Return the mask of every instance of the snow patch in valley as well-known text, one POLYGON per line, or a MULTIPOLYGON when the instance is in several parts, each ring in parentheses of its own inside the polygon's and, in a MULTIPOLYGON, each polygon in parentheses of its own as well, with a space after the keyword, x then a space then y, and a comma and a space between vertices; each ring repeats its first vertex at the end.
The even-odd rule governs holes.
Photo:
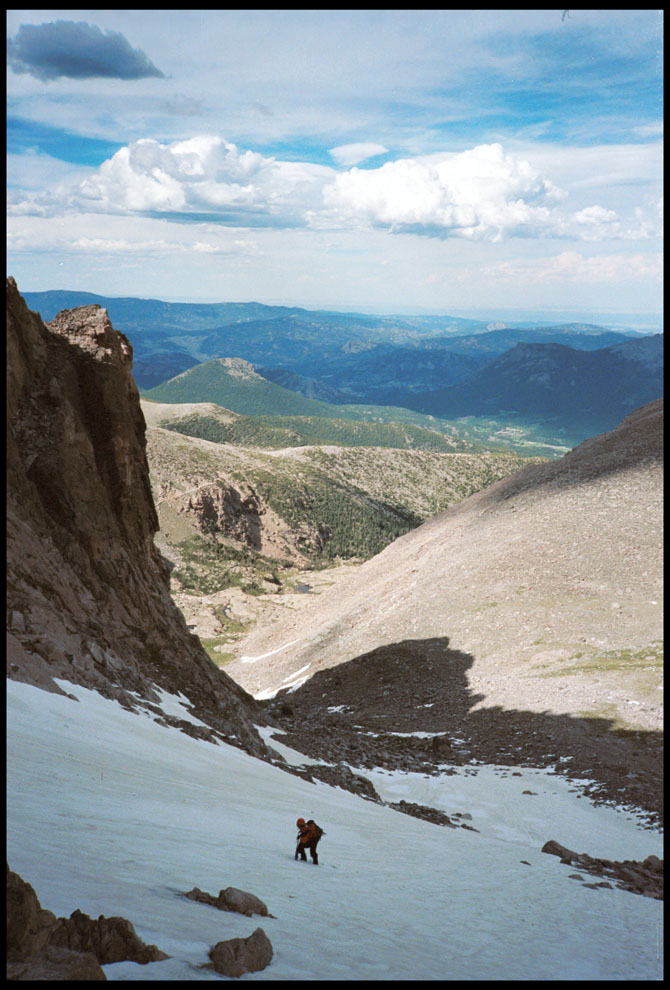
POLYGON ((286 677, 277 688, 268 689, 253 696, 258 700, 267 700, 276 696, 279 691, 286 689, 290 692, 297 690, 308 678, 307 671, 311 665, 311 662, 286 677))
MULTIPOLYGON (((320 782, 310 783, 221 742, 217 746, 156 722, 149 713, 134 713, 86 688, 62 682, 79 701, 7 680, 7 856, 10 867, 34 887, 43 907, 67 918, 77 907, 91 917, 120 915, 131 920, 140 938, 168 952, 172 958, 144 966, 126 961, 103 967, 109 980, 193 980, 221 978, 202 968, 210 947, 222 939, 248 936, 260 924, 272 942, 275 955, 269 968, 244 980, 661 980, 663 902, 613 889, 589 889, 568 877, 570 869, 539 849, 550 838, 590 855, 637 859, 662 852, 662 835, 642 828, 631 814, 591 805, 563 778, 521 766, 519 779, 510 768, 468 767, 436 776, 363 770, 384 799, 429 804, 451 814, 470 814, 479 833, 436 826, 320 782), (247 918, 178 897, 195 885, 214 894, 229 885, 253 892, 264 901, 275 918, 247 918), (294 862, 295 819, 313 817, 325 829, 318 866, 294 862)), ((184 707, 184 697, 163 696, 164 710, 184 707)))
POLYGON ((283 651, 298 642, 300 640, 296 639, 292 641, 264 654, 257 656, 240 656, 240 662, 247 663, 254 663, 260 660, 265 659, 283 651))

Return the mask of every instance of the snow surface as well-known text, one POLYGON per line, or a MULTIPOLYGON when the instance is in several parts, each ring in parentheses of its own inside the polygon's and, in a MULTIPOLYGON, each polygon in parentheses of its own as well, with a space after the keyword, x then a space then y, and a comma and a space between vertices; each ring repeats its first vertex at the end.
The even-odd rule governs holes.
MULTIPOLYGON (((8 679, 7 852, 9 867, 33 885, 43 907, 65 917, 77 908, 92 917, 120 915, 130 920, 141 938, 168 953, 171 958, 144 966, 126 961, 103 967, 109 980, 166 980, 225 979, 204 968, 210 947, 220 940, 248 935, 260 925, 271 940, 275 954, 269 968, 240 979, 285 980, 662 980, 662 902, 616 889, 586 889, 556 857, 539 852, 549 838, 592 856, 639 859, 662 852, 662 837, 622 810, 595 807, 564 778, 529 768, 470 767, 437 776, 364 770, 384 800, 424 802, 449 813, 468 813, 477 832, 435 826, 319 782, 313 785, 227 745, 207 743, 155 722, 152 714, 135 714, 83 687, 60 682, 78 701, 8 679), (274 919, 225 913, 178 896, 195 886, 215 895, 224 887, 235 886, 262 898, 274 919), (315 818, 326 832, 319 848, 320 866, 293 861, 296 817, 315 818)), ((162 694, 164 710, 185 717, 186 698, 162 694)), ((278 740, 269 743, 296 763, 310 763, 278 740)))

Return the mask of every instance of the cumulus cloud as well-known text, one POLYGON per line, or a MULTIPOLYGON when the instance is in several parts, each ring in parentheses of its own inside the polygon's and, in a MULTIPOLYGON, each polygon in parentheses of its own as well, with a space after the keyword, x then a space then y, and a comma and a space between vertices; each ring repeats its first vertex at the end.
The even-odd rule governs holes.
POLYGON ((120 149, 94 173, 65 193, 62 189, 10 205, 10 212, 45 214, 58 209, 79 210, 107 213, 179 213, 187 220, 208 214, 222 222, 244 224, 259 222, 279 226, 304 226, 302 214, 306 208, 319 206, 323 182, 332 177, 332 169, 306 163, 277 161, 252 151, 241 151, 234 145, 217 136, 200 136, 192 139, 165 145, 153 139, 142 139, 120 149))
POLYGON ((499 242, 509 238, 561 238, 582 241, 647 239, 659 231, 657 212, 629 211, 625 221, 613 210, 597 204, 570 211, 565 204, 567 194, 525 158, 506 153, 499 144, 477 146, 465 152, 399 159, 375 168, 337 168, 302 162, 283 161, 237 146, 216 135, 203 135, 166 145, 154 139, 142 139, 123 147, 80 182, 53 187, 46 193, 9 191, 9 214, 47 216, 65 212, 170 216, 192 223, 207 220, 226 226, 287 228, 310 227, 315 230, 369 229, 442 238, 463 238, 475 241, 499 242))
POLYGON ((329 150, 329 154, 339 165, 346 166, 353 166, 369 158, 377 156, 381 154, 385 154, 388 150, 385 146, 372 142, 362 142, 342 145, 333 148, 329 150))
POLYGON ((352 169, 336 176, 334 182, 324 190, 326 216, 335 222, 357 222, 387 229, 396 233, 410 232, 442 237, 456 236, 497 241, 509 236, 534 236, 549 231, 555 223, 551 207, 566 195, 526 161, 505 154, 500 144, 479 146, 462 153, 422 159, 401 159, 372 170, 352 169))
POLYGON ((149 77, 166 78, 142 50, 133 49, 123 34, 113 31, 103 31, 98 27, 87 23, 60 20, 39 25, 21 25, 14 39, 7 39, 8 63, 16 73, 28 73, 43 81, 48 81, 63 77, 78 79, 101 77, 132 80, 149 77))

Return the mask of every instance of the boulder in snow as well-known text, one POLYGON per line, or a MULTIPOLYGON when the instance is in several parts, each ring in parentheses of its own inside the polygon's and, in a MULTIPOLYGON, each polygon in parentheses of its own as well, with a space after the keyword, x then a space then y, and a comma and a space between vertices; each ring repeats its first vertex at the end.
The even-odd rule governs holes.
POLYGON ((248 938, 236 938, 219 942, 213 946, 209 953, 212 968, 222 975, 232 977, 238 977, 248 972, 255 972, 266 968, 271 961, 273 954, 272 944, 263 930, 260 926, 248 938))
POLYGON ((250 917, 254 914, 275 917, 269 913, 266 904, 253 894, 231 887, 221 889, 217 897, 195 887, 185 895, 187 898, 216 907, 221 910, 234 911, 250 917))

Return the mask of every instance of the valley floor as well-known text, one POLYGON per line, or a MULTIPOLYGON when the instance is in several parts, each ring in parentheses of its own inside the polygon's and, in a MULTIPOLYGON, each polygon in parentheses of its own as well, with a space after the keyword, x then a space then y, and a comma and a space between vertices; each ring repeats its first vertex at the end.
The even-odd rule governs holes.
MULTIPOLYGON (((9 867, 33 885, 43 907, 65 917, 77 908, 92 917, 120 915, 131 920, 141 938, 167 952, 171 958, 143 966, 127 962, 104 966, 109 980, 184 980, 220 978, 204 968, 209 947, 221 939, 247 935, 260 925, 271 940, 275 953, 269 968, 244 979, 283 980, 659 980, 663 979, 662 902, 615 889, 585 887, 557 857, 540 853, 549 838, 594 856, 639 859, 662 852, 662 834, 645 828, 632 812, 595 806, 568 780, 526 767, 465 767, 431 776, 377 770, 365 770, 385 800, 419 801, 468 816, 474 831, 439 827, 320 782, 310 783, 227 745, 215 745, 154 722, 155 715, 133 713, 85 688, 63 684, 79 701, 8 680, 7 852, 9 867), (274 918, 246 918, 181 898, 194 885, 214 894, 228 885, 252 892, 266 903, 274 918), (292 860, 296 816, 314 817, 325 830, 318 868, 292 860)), ((187 699, 163 695, 162 709, 189 719, 187 699)), ((291 763, 310 762, 293 751, 291 763)), ((278 736, 276 749, 287 754, 278 736)))

